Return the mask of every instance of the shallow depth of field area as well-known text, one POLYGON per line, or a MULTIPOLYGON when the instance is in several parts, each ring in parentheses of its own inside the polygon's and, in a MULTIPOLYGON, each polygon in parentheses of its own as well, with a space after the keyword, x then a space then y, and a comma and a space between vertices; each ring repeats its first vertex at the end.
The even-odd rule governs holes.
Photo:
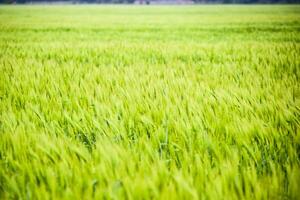
POLYGON ((300 160, 300 6, 295 5, 225 6, 217 5, 201 6, 28 6, 0 6, 0 199, 216 199, 299 199, 300 160))

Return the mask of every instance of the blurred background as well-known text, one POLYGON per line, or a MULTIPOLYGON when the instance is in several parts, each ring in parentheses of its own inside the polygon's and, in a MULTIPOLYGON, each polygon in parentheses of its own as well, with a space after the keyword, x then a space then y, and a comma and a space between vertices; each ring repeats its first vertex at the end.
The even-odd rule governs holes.
POLYGON ((170 5, 175 4, 173 5, 204 4, 270 4, 274 3, 277 4, 296 3, 300 3, 300 0, 0 0, 0 4, 126 4, 149 5, 156 5, 154 4, 163 5, 170 5))

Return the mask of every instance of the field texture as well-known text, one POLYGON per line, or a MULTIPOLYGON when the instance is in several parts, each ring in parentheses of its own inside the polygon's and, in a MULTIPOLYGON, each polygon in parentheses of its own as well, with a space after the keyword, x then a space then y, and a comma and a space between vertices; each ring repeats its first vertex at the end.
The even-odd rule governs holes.
POLYGON ((0 199, 205 199, 300 199, 300 155, 300 6, 285 6, 117 6, 0 6, 0 195, 0 199))

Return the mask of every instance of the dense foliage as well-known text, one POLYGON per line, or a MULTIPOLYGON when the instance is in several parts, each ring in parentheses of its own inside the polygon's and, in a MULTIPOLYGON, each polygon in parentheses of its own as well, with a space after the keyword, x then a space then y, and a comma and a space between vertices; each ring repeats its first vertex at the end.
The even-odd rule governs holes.
POLYGON ((299 71, 300 35, 299 6, 187 6, 183 7, 73 6, 9 6, 0 8, 0 199, 89 199, 94 198, 125 199, 299 199, 300 155, 300 94, 299 71))

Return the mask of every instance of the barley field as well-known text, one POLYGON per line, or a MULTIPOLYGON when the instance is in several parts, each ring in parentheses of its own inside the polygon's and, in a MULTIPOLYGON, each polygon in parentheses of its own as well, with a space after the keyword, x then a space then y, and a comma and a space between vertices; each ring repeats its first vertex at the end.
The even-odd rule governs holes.
POLYGON ((300 5, 260 5, 152 6, 101 6, 75 5, 61 6, 26 5, 22 6, 0 6, 0 199, 205 199, 209 200, 230 199, 300 199, 300 190, 300 10, 300 5))

